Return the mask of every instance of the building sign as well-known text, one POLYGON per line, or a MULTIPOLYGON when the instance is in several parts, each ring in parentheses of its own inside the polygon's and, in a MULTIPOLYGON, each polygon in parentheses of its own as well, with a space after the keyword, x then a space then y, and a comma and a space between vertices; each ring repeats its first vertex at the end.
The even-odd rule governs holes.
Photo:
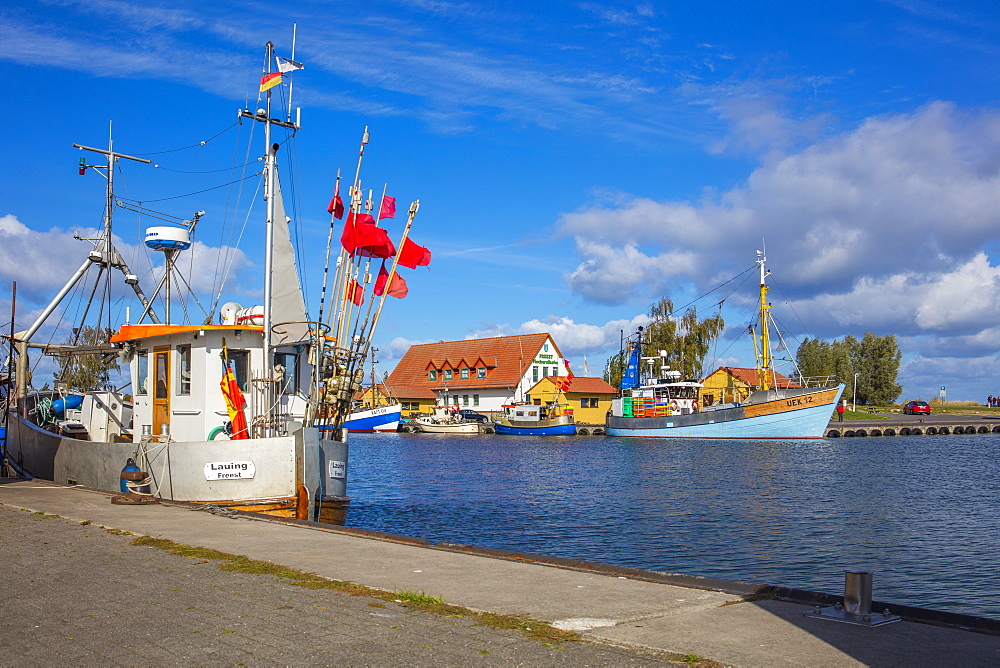
POLYGON ((329 463, 329 477, 342 479, 346 478, 346 462, 342 461, 337 461, 331 460, 329 463))
POLYGON ((205 464, 204 472, 206 480, 243 479, 250 479, 254 478, 255 472, 255 467, 253 461, 231 461, 229 462, 210 462, 205 464))

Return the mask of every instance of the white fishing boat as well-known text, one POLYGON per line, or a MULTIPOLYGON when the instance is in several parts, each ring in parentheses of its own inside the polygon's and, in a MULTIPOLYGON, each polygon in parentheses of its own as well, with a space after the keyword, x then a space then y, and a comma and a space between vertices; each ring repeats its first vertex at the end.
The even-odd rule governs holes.
POLYGON ((388 405, 364 408, 351 412, 344 424, 344 428, 351 433, 387 433, 396 432, 401 415, 401 405, 397 402, 388 405))
MULTIPOLYGON (((191 246, 191 234, 204 211, 177 225, 149 228, 145 238, 150 253, 165 253, 163 276, 148 299, 113 242, 112 213, 121 203, 114 193, 114 177, 124 161, 150 162, 115 150, 77 147, 106 157, 106 165, 90 165, 81 160, 80 173, 99 170, 107 181, 104 229, 78 270, 29 328, 10 337, 16 357, 16 387, 11 391, 4 460, 22 475, 119 493, 112 502, 141 503, 162 499, 235 508, 300 519, 343 524, 349 503, 346 487, 348 452, 344 423, 363 374, 363 366, 385 297, 370 300, 367 312, 355 307, 368 289, 367 257, 343 241, 329 309, 325 314, 326 273, 318 318, 308 317, 278 175, 276 152, 300 130, 297 112, 293 121, 290 85, 287 109, 272 110, 272 88, 303 66, 294 61, 294 40, 290 59, 278 57, 268 42, 257 110, 240 111, 240 118, 263 126, 263 195, 266 200, 263 305, 246 309, 229 302, 216 314, 219 324, 175 323, 170 309, 178 288, 188 284, 174 260, 191 246), (57 345, 34 340, 37 333, 89 270, 98 269, 97 285, 119 269, 141 305, 137 322, 120 324, 110 339, 99 345, 57 345), (59 355, 94 354, 114 355, 128 365, 131 387, 129 394, 97 387, 70 392, 33 392, 28 385, 28 349, 59 355), (162 320, 155 306, 158 296, 164 304, 162 320)), ((350 221, 357 220, 365 205, 357 175, 351 190, 350 221)), ((419 204, 410 206, 403 244, 419 204)), ((331 240, 336 215, 331 208, 331 240)), ((360 155, 369 139, 366 127, 360 155)), ((397 268, 393 258, 389 282, 397 268)))
POLYGON ((350 433, 396 433, 401 416, 402 406, 398 401, 394 400, 384 385, 380 386, 376 381, 375 364, 376 366, 375 354, 379 349, 373 348, 370 352, 370 386, 357 405, 367 398, 373 405, 363 404, 357 407, 348 415, 343 427, 350 433))
POLYGON ((479 423, 463 418, 457 407, 443 406, 435 406, 433 413, 428 416, 419 416, 414 419, 413 424, 416 430, 423 433, 452 434, 479 434, 479 423))
POLYGON ((642 358, 642 331, 630 343, 631 348, 627 367, 621 383, 621 396, 614 400, 607 417, 607 434, 613 436, 668 438, 727 439, 813 439, 822 437, 844 388, 843 384, 810 386, 806 378, 800 383, 778 383, 770 347, 770 317, 767 293, 765 256, 759 251, 757 261, 760 273, 759 347, 756 343, 758 388, 741 401, 703 407, 699 402, 700 381, 682 379, 680 373, 669 369, 664 361, 658 370, 653 367, 655 358, 642 358), (649 368, 643 377, 642 359, 650 360, 649 368))

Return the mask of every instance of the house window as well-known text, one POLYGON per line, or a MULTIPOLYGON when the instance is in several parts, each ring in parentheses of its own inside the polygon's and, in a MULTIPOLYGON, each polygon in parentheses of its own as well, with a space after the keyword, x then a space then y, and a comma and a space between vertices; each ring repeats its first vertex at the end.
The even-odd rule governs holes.
POLYGON ((469 395, 463 395, 462 400, 462 405, 467 407, 468 405, 469 407, 469 395))
POLYGON ((292 394, 296 393, 298 387, 297 368, 298 355, 291 353, 277 353, 274 355, 275 365, 281 365, 284 370, 281 384, 282 394, 292 394))
POLYGON ((479 395, 477 394, 473 394, 473 406, 479 406, 479 395))
POLYGON ((533 366, 533 382, 538 382, 539 378, 539 367, 537 366, 533 366))
POLYGON ((486 377, 486 368, 484 367, 478 367, 477 370, 477 378, 480 379, 485 379, 486 377))
POLYGON ((460 371, 460 378, 463 380, 468 380, 470 377, 470 372, 469 368, 462 368, 460 371))
POLYGON ((149 372, 148 351, 141 351, 137 353, 136 368, 136 376, 134 392, 138 395, 144 395, 148 393, 148 380, 149 372))
POLYGON ((581 408, 599 408, 599 398, 581 398, 581 408))
POLYGON ((549 348, 549 344, 548 343, 544 343, 546 344, 543 344, 543 350, 544 352, 548 352, 549 348))
POLYGON ((549 368, 547 367, 542 367, 543 377, 547 377, 549 374, 549 368))
POLYGON ((191 344, 185 344, 176 346, 178 363, 177 378, 178 376, 177 395, 191 395, 191 344))
POLYGON ((436 381, 437 379, 437 371, 435 370, 429 370, 428 375, 429 382, 430 381, 436 381))
POLYGON ((444 372, 444 380, 452 380, 453 378, 453 373, 452 369, 446 369, 444 372))
POLYGON ((410 402, 403 401, 401 404, 401 410, 417 410, 419 406, 418 402, 410 402))

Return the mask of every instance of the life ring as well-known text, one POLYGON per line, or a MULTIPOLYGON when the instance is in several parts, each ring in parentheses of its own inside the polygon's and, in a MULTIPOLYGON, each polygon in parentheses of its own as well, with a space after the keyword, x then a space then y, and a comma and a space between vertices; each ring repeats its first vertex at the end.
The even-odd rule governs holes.
POLYGON ((693 400, 691 405, 693 411, 698 411, 699 407, 699 406, 697 399, 693 400))
POLYGON ((679 404, 678 402, 676 399, 672 400, 670 406, 672 410, 677 411, 679 410, 679 404))

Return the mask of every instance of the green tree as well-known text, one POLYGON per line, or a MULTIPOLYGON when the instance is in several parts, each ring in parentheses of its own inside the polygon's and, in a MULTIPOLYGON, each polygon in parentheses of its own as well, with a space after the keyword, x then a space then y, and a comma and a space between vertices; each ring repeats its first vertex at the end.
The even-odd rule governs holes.
MULTIPOLYGON (((61 355, 58 360, 59 369, 56 373, 56 381, 64 384, 68 389, 82 391, 110 388, 110 372, 120 370, 116 355, 104 353, 79 354, 61 355)), ((82 346, 100 346, 108 343, 114 331, 109 328, 86 326, 75 334, 67 343, 82 346)))
POLYGON ((603 379, 617 389, 620 385, 621 379, 624 374, 625 368, 627 364, 627 353, 624 351, 620 351, 608 359, 605 366, 603 374, 603 379))
POLYGON ((855 378, 857 373, 857 402, 865 405, 893 403, 903 389, 896 381, 901 358, 901 354, 894 335, 880 337, 867 332, 860 342, 852 335, 845 336, 843 340, 828 342, 818 339, 805 339, 800 345, 796 354, 796 359, 803 376, 811 377, 829 376, 834 382, 843 383, 847 388, 847 398, 853 398, 855 378))
POLYGON ((902 355, 894 335, 879 337, 867 332, 855 349, 853 358, 854 372, 859 374, 857 384, 857 399, 859 403, 869 405, 894 403, 902 391, 902 387, 896 382, 902 355))
POLYGON ((721 313, 701 320, 698 319, 696 307, 691 306, 679 317, 673 316, 674 306, 669 298, 664 297, 651 306, 650 313, 652 320, 646 329, 644 338, 649 347, 649 355, 655 354, 655 351, 667 351, 666 360, 671 369, 680 372, 683 378, 701 378, 703 374, 703 364, 712 344, 723 331, 724 323, 721 313))

